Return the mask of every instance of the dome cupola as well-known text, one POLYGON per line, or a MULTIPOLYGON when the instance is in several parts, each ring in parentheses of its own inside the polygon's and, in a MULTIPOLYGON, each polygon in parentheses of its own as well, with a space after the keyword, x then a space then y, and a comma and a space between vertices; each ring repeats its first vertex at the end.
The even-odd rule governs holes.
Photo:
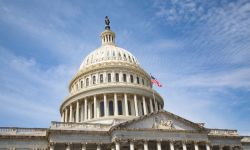
POLYGON ((101 37, 102 41, 102 45, 109 45, 107 44, 111 45, 115 45, 115 33, 110 30, 110 25, 109 27, 110 22, 108 16, 106 16, 105 19, 105 30, 106 31, 102 32, 101 37))

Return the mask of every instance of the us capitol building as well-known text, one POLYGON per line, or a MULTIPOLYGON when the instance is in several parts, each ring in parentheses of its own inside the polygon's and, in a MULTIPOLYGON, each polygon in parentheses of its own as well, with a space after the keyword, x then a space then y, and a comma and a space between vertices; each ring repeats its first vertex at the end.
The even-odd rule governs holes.
POLYGON ((111 31, 109 19, 107 17, 105 21, 106 24, 105 29, 101 34, 101 39, 102 45, 87 56, 82 63, 78 71, 69 84, 69 94, 63 101, 60 107, 61 121, 59 122, 52 121, 50 128, 22 128, 0 127, 0 150, 244 150, 250 149, 250 136, 242 136, 237 133, 237 130, 225 129, 214 129, 206 128, 203 123, 195 123, 172 113, 164 110, 164 100, 157 92, 153 90, 150 76, 144 69, 140 67, 138 60, 131 53, 115 45, 115 33, 111 31))

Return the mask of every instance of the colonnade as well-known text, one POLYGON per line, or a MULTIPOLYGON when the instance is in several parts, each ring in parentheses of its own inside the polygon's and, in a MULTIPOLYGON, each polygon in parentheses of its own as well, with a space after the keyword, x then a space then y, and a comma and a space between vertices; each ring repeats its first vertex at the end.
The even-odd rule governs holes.
POLYGON ((140 116, 145 115, 152 112, 157 111, 163 108, 163 104, 161 104, 154 99, 154 98, 142 96, 141 95, 122 93, 110 93, 106 94, 94 95, 92 96, 83 98, 76 101, 67 106, 62 110, 61 117, 61 121, 64 122, 74 122, 78 123, 101 117, 116 116, 122 115, 125 116, 140 116))
MULTIPOLYGON (((103 144, 96 143, 96 145, 94 149, 93 147, 90 149, 103 150, 101 149, 110 150, 214 150, 213 146, 211 146, 211 144, 207 142, 195 142, 175 141, 136 141, 130 140, 132 141, 127 141, 126 143, 117 141, 113 143, 108 144, 108 146, 104 147, 103 144), (178 146, 177 144, 178 142, 178 146)), ((219 150, 241 150, 242 148, 241 146, 227 145, 220 145, 219 148, 220 146, 219 150)), ((73 144, 67 143, 66 144, 65 149, 68 150, 72 150, 71 147, 73 147, 73 144)), ((88 144, 84 143, 86 144, 81 144, 81 150, 87 150, 88 144)), ((55 145, 57 144, 51 144, 50 146, 50 150, 55 150, 55 145)))

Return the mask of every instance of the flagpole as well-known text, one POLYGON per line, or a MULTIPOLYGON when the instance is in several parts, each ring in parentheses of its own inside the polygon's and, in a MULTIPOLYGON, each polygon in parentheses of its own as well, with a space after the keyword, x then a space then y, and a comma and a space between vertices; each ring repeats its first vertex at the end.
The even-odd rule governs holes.
MULTIPOLYGON (((154 102, 154 106, 155 104, 156 105, 155 96, 153 87, 155 86, 152 85, 153 96, 154 102)), ((154 110, 156 107, 157 106, 155 106, 154 110)))

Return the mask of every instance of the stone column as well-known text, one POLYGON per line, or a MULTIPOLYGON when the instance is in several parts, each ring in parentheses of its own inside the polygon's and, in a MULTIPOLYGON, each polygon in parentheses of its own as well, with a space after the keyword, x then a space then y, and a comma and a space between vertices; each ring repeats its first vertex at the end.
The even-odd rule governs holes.
POLYGON ((183 150, 187 150, 186 143, 184 142, 182 142, 183 150))
POLYGON ((81 150, 86 150, 86 145, 84 144, 82 144, 82 146, 81 150))
POLYGON ((153 103, 151 97, 150 99, 150 111, 152 114, 153 110, 153 103))
POLYGON ((195 142, 194 144, 195 150, 199 150, 198 143, 195 142))
POLYGON ((96 106, 97 104, 96 108, 97 106, 96 111, 96 117, 99 118, 100 116, 100 104, 98 100, 97 99, 97 103, 96 106))
POLYGON ((68 108, 65 108, 65 122, 68 122, 68 108))
POLYGON ((94 95, 94 118, 97 118, 97 109, 96 111, 97 106, 97 102, 96 95, 94 95))
POLYGON ((222 150, 223 150, 223 145, 219 145, 219 149, 222 150))
POLYGON ((114 115, 117 116, 118 116, 118 106, 117 95, 118 94, 114 93, 114 115))
POLYGON ((161 150, 161 142, 159 141, 157 141, 157 150, 161 150))
POLYGON ((148 144, 146 140, 144 143, 144 150, 148 150, 148 144))
POLYGON ((134 95, 134 100, 135 112, 136 116, 139 116, 138 112, 138 108, 137 97, 138 96, 134 95))
POLYGON ((72 111, 73 113, 73 108, 71 107, 73 107, 71 103, 70 107, 70 111, 69 122, 72 122, 73 120, 72 111))
POLYGON ((210 150, 210 146, 207 142, 206 145, 206 150, 210 150))
POLYGON ((70 144, 66 144, 66 150, 70 150, 70 144))
POLYGON ((107 102, 107 98, 105 93, 104 96, 104 116, 107 117, 108 115, 107 102))
POLYGON ((50 143, 49 150, 54 150, 54 143, 50 143))
POLYGON ((128 116, 129 116, 128 107, 128 105, 127 94, 124 94, 125 104, 125 115, 128 116))
POLYGON ((148 114, 147 113, 147 109, 145 97, 143 95, 143 105, 144 115, 148 114))
POLYGON ((101 146, 99 145, 97 145, 97 150, 101 150, 101 146))
POLYGON ((61 120, 61 122, 64 122, 64 111, 62 111, 61 120))
POLYGON ((84 120, 84 106, 82 102, 81 106, 81 110, 80 115, 81 113, 81 119, 80 119, 82 123, 84 120))
POLYGON ((120 150, 120 143, 118 142, 115 143, 116 150, 120 150))
MULTIPOLYGON (((173 141, 170 141, 170 150, 174 150, 174 145, 173 141)), ((183 148, 183 150, 184 150, 184 149, 183 148)))
POLYGON ((79 99, 76 104, 76 123, 79 123, 79 99))
POLYGON ((130 150, 134 150, 134 142, 130 141, 130 150))
POLYGON ((86 97, 84 100, 84 120, 86 121, 88 118, 88 112, 87 114, 88 109, 87 104, 88 106, 87 99, 86 97))

